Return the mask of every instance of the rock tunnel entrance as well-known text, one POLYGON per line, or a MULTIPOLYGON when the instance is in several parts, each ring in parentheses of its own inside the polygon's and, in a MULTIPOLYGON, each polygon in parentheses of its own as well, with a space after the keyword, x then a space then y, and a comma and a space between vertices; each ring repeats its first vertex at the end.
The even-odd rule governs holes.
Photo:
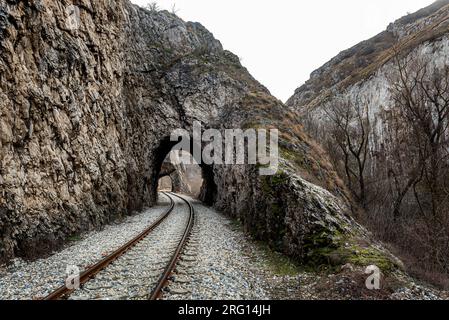
POLYGON ((174 150, 176 143, 165 137, 161 142, 156 152, 156 162, 155 167, 157 171, 154 173, 155 181, 151 182, 154 184, 150 190, 164 191, 168 190, 174 192, 187 194, 202 201, 208 205, 213 205, 217 191, 217 187, 214 178, 214 173, 213 166, 203 164, 200 159, 195 159, 192 153, 185 151, 174 150))
POLYGON ((158 186, 158 191, 165 191, 172 192, 173 190, 173 182, 171 176, 165 176, 160 178, 159 177, 158 186))
POLYGON ((198 198, 201 192, 201 188, 203 183, 202 170, 200 166, 194 160, 190 153, 184 152, 171 151, 164 160, 159 174, 158 191, 169 191, 186 194, 195 197, 193 198, 198 198))

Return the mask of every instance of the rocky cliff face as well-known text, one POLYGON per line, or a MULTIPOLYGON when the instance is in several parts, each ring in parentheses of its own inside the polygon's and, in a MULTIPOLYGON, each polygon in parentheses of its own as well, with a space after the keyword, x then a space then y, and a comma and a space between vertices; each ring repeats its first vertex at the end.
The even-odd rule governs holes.
POLYGON ((340 92, 348 91, 369 81, 371 77, 375 77, 380 73, 379 68, 388 69, 387 65, 392 59, 394 55, 393 48, 405 53, 436 44, 439 55, 445 55, 444 46, 441 42, 447 33, 449 27, 448 16, 448 0, 440 0, 427 7, 404 17, 390 24, 387 29, 371 39, 362 42, 349 49, 342 52, 320 68, 314 71, 307 82, 296 90, 294 95, 288 100, 287 105, 296 111, 304 114, 320 106, 325 101, 340 92))
POLYGON ((203 200, 241 221, 247 230, 257 238, 268 242, 276 249, 305 262, 343 264, 348 261, 383 264, 386 268, 394 265, 380 246, 374 246, 369 234, 350 218, 347 191, 336 175, 322 150, 304 134, 294 114, 251 77, 235 55, 222 49, 220 44, 201 24, 186 22, 167 12, 149 12, 126 1, 88 0, 74 1, 81 13, 79 29, 68 28, 66 7, 71 3, 63 0, 36 0, 32 1, 3 1, 0 5, 0 36, 0 257, 3 261, 15 256, 35 257, 57 248, 69 235, 104 225, 116 217, 129 214, 155 203, 158 178, 163 161, 173 145, 168 139, 173 129, 182 128, 191 131, 193 120, 201 121, 207 129, 274 127, 280 129, 281 167, 275 176, 259 177, 257 166, 203 166, 203 200))
POLYGON ((310 80, 296 90, 295 94, 287 102, 288 107, 299 116, 308 133, 316 139, 322 142, 329 134, 329 129, 333 123, 328 113, 342 100, 351 105, 362 106, 366 110, 372 132, 369 142, 369 148, 373 161, 369 165, 372 174, 376 175, 376 159, 380 159, 379 154, 388 153, 391 138, 386 133, 393 128, 388 123, 395 111, 395 103, 392 91, 398 72, 398 61, 405 66, 408 61, 421 61, 428 64, 428 69, 441 70, 449 66, 449 1, 441 0, 417 12, 404 17, 389 25, 386 31, 343 52, 320 68, 312 73, 310 80))

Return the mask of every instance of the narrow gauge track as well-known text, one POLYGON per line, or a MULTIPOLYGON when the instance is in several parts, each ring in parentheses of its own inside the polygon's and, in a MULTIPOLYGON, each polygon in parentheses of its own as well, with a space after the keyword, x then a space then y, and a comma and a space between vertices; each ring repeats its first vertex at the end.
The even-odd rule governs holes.
POLYGON ((156 300, 162 296, 164 288, 170 279, 170 277, 173 272, 181 254, 187 243, 192 231, 194 225, 195 217, 195 213, 193 205, 189 201, 182 197, 178 195, 172 193, 172 195, 182 200, 188 205, 189 209, 189 217, 187 225, 183 235, 170 261, 167 265, 155 288, 153 290, 148 300, 156 300))
MULTIPOLYGON (((127 252, 146 237, 169 216, 172 212, 174 208, 175 204, 172 198, 166 192, 161 192, 165 195, 170 199, 170 204, 168 209, 150 226, 138 235, 133 239, 94 265, 85 270, 80 276, 80 285, 84 284, 95 277, 99 272, 105 269, 112 263, 127 252)), ((65 285, 60 287, 54 291, 44 298, 44 300, 55 300, 66 299, 76 290, 67 288, 65 285)))

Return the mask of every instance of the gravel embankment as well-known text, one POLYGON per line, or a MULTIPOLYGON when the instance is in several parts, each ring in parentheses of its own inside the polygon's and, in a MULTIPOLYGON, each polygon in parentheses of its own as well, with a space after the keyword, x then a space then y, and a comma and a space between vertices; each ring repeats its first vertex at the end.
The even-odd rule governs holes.
MULTIPOLYGON (((185 196, 194 204, 196 215, 195 225, 189 241, 176 267, 174 276, 163 296, 164 299, 223 299, 236 300, 293 299, 297 300, 334 299, 417 299, 433 300, 449 298, 448 293, 430 289, 416 284, 413 280, 406 276, 397 276, 398 284, 394 289, 386 289, 375 292, 367 290, 364 285, 366 276, 362 270, 356 270, 349 266, 334 274, 305 272, 295 266, 287 259, 259 246, 235 225, 230 219, 195 200, 185 196)), ((122 223, 105 227, 102 231, 91 232, 83 236, 81 240, 48 258, 29 263, 16 259, 12 265, 0 270, 0 299, 32 299, 42 297, 64 283, 66 267, 70 265, 77 265, 82 270, 128 241, 157 219, 166 210, 169 200, 162 194, 157 206, 142 213, 128 218, 122 223)), ((140 243, 79 290, 70 299, 147 299, 175 248, 185 227, 188 215, 188 206, 179 199, 174 197, 176 205, 173 214, 140 243)))
POLYGON ((175 281, 169 284, 169 293, 164 295, 164 299, 228 299, 232 300, 239 299, 263 300, 269 298, 264 287, 267 274, 253 259, 247 252, 257 250, 254 244, 249 243, 243 233, 235 230, 231 226, 231 220, 191 198, 185 196, 194 204, 196 216, 195 226, 189 243, 176 269, 175 281))

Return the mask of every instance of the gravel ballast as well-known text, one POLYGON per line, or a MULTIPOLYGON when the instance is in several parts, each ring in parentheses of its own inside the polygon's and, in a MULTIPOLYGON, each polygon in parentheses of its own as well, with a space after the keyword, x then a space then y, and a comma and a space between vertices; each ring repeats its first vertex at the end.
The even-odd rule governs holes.
MULTIPOLYGON (((417 285, 413 280, 405 276, 401 284, 392 291, 368 292, 364 286, 365 276, 363 270, 356 270, 349 266, 334 274, 307 272, 296 266, 292 267, 292 262, 250 239, 231 219, 191 198, 182 196, 193 203, 195 210, 195 224, 188 242, 175 268, 175 272, 161 298, 169 300, 218 300, 222 299, 233 300, 302 299, 308 300, 321 299, 448 299, 447 293, 417 285)), ((47 258, 28 263, 17 258, 10 266, 0 268, 0 299, 35 299, 42 298, 64 283, 66 266, 78 266, 81 270, 95 263, 137 235, 164 213, 169 204, 169 199, 160 193, 158 205, 139 214, 127 218, 121 223, 107 226, 101 231, 94 231, 81 236, 80 240, 47 258)), ((146 238, 73 294, 70 299, 95 299, 146 300, 178 243, 187 222, 188 205, 174 196, 175 206, 173 213, 146 238)))
MULTIPOLYGON (((258 267, 247 253, 250 245, 242 232, 237 231, 232 228, 231 220, 191 198, 184 196, 194 204, 196 217, 193 233, 188 245, 176 269, 175 280, 169 284, 168 294, 164 294, 164 299, 177 299, 214 300, 218 299, 235 300, 246 300, 269 299, 264 286, 265 271, 258 267)), ((254 246, 252 250, 258 250, 254 246)))
POLYGON ((146 237, 122 256, 120 257, 79 290, 78 290, 69 298, 77 300, 94 300, 98 299, 105 300, 147 300, 156 286, 158 281, 166 266, 169 262, 179 243, 182 237, 189 220, 189 212, 188 207, 180 198, 172 197, 175 203, 175 207, 168 217, 146 237))
POLYGON ((82 235, 80 240, 47 258, 38 260, 33 262, 26 262, 20 259, 15 259, 9 266, 2 268, 0 275, 0 299, 5 300, 16 299, 36 299, 44 297, 52 291, 65 283, 66 272, 67 266, 77 266, 82 272, 86 267, 94 264, 115 250, 140 233, 153 222, 162 215, 169 205, 169 200, 164 194, 159 194, 159 198, 158 205, 139 214, 128 217, 121 223, 108 225, 102 231, 93 231, 86 234, 82 235))

